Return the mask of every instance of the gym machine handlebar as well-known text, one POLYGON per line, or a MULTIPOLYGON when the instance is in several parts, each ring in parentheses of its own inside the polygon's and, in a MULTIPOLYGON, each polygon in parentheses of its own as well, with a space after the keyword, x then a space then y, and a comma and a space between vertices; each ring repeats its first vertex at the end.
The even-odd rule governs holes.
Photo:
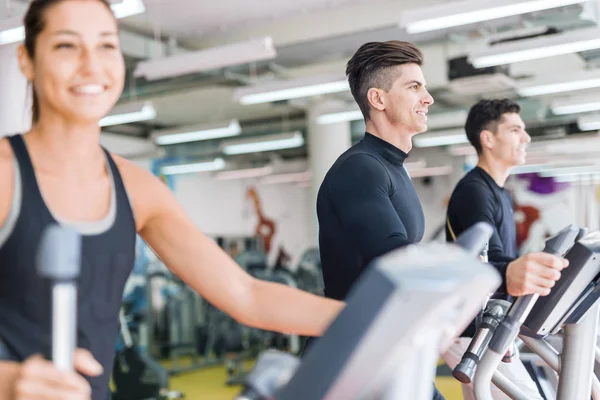
MULTIPOLYGON (((478 365, 488 348, 496 353, 497 361, 510 361, 504 358, 519 332, 520 328, 540 295, 535 294, 523 296, 517 299, 511 304, 502 300, 490 300, 484 311, 474 336, 460 363, 453 369, 453 376, 462 383, 471 383, 478 365)), ((584 236, 587 231, 570 225, 546 241, 544 251, 561 257, 565 255, 577 240, 584 236)), ((512 351, 511 360, 517 352, 512 351)))
POLYGON ((46 350, 45 356, 54 363, 57 368, 64 371, 72 371, 74 353, 76 345, 77 307, 77 281, 80 271, 81 245, 81 238, 77 233, 64 227, 53 225, 43 232, 36 262, 38 275, 49 287, 50 299, 45 299, 51 306, 50 348, 46 350))
MULTIPOLYGON (((287 399, 292 391, 299 399, 303 394, 295 393, 294 389, 307 388, 300 381, 310 384, 307 378, 307 371, 313 371, 313 363, 318 368, 324 368, 325 372, 328 366, 318 362, 313 359, 301 361, 292 355, 274 350, 269 350, 261 355, 251 373, 246 376, 242 390, 235 400, 264 400, 287 399), (290 387, 290 379, 296 379, 290 387), (307 362, 311 368, 307 368, 307 362)), ((456 244, 471 255, 478 255, 486 245, 493 232, 492 226, 485 223, 479 223, 467 230, 457 239, 456 244)), ((346 350, 345 344, 340 344, 356 333, 365 342, 360 332, 347 333, 346 324, 351 320, 359 320, 363 318, 349 317, 345 309, 322 339, 332 345, 331 338, 342 331, 344 331, 344 339, 335 340, 335 345, 339 345, 346 350)), ((366 292, 356 296, 368 295, 372 299, 372 289, 376 286, 370 286, 374 279, 364 287, 365 283, 359 284, 359 292, 366 292)), ((362 299, 356 301, 364 311, 365 303, 362 299)), ((356 307, 351 296, 349 300, 349 308, 356 307)), ((317 376, 322 379, 321 371, 312 373, 311 377, 317 376)), ((437 360, 437 348, 435 348, 433 360, 437 360)), ((348 355, 335 354, 341 360, 348 355)), ((430 382, 425 382, 425 386, 430 389, 430 382)), ((412 385, 419 386, 417 382, 410 381, 412 385)), ((431 285, 435 286, 435 279, 432 279, 431 285)), ((387 335, 388 339, 396 335, 387 335)), ((325 357, 320 352, 318 357, 325 357)), ((385 282, 387 288, 390 282, 385 282)), ((397 319, 397 314, 394 314, 394 319, 397 319)), ((332 360, 331 363, 335 364, 337 362, 332 360)), ((308 396, 304 398, 317 398, 308 396)), ((455 275, 453 279, 459 279, 455 275)), ((484 281, 479 281, 484 285, 484 281)))
MULTIPOLYGON (((490 383, 498 364, 501 362, 503 357, 518 335, 522 326, 538 299, 540 295, 534 294, 520 297, 513 301, 506 315, 499 323, 495 331, 489 340, 487 349, 483 349, 480 353, 487 353, 481 358, 478 366, 480 370, 478 378, 474 380, 475 397, 479 399, 486 399, 491 398, 490 387, 490 383)), ((565 256, 578 239, 585 235, 586 231, 570 225, 562 230, 557 234, 546 241, 545 247, 543 251, 561 257, 565 256)), ((509 381, 505 383, 509 390, 516 392, 509 381)))
POLYGON ((475 256, 479 255, 483 253, 487 256, 488 244, 489 239, 493 233, 493 228, 489 224, 482 222, 478 222, 470 228, 457 237, 455 243, 460 247, 475 256))

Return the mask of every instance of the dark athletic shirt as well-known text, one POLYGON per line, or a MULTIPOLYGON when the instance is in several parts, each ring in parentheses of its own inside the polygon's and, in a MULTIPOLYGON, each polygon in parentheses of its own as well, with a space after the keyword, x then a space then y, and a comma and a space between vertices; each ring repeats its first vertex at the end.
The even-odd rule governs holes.
MULTIPOLYGON (((488 260, 499 272, 503 279, 502 284, 495 294, 495 298, 513 299, 506 293, 506 269, 509 263, 517 258, 516 227, 513 212, 513 202, 509 192, 497 184, 489 174, 479 167, 475 167, 462 178, 454 189, 448 205, 447 216, 450 225, 455 236, 459 235, 474 224, 481 221, 490 223, 494 228, 494 232, 489 242, 488 260)), ((451 233, 446 223, 446 241, 454 241, 451 233)), ((463 335, 470 336, 474 333, 474 326, 472 323, 463 335)))
MULTIPOLYGON (((38 187, 34 171, 22 135, 8 137, 19 167, 21 186, 21 196, 20 211, 10 234, 0 246, 0 341, 11 354, 11 359, 21 361, 36 353, 43 353, 48 346, 48 329, 45 320, 49 313, 49 295, 37 278, 35 260, 42 233, 48 225, 58 223, 46 206, 38 187)), ((106 153, 114 183, 116 207, 113 223, 104 232, 82 235, 82 259, 78 293, 78 326, 77 333, 78 347, 89 349, 104 368, 104 373, 99 377, 90 379, 93 400, 107 400, 109 383, 119 326, 118 315, 125 284, 134 264, 136 232, 134 218, 127 194, 117 168, 110 155, 106 153)))
POLYGON ((319 190, 317 201, 317 210, 319 225, 319 244, 326 296, 340 300, 344 299, 367 265, 374 259, 394 249, 419 242, 424 235, 424 214, 418 197, 403 163, 408 155, 393 145, 367 132, 363 139, 340 156, 328 172, 319 190))
MULTIPOLYGON (((424 235, 424 216, 422 207, 410 178, 403 164, 407 154, 391 144, 366 132, 364 138, 340 156, 325 176, 317 197, 317 210, 319 225, 319 244, 326 297, 343 300, 370 262, 374 259, 394 249, 419 242, 424 235)), ((443 397, 434 386, 433 400, 443 400, 443 397)))

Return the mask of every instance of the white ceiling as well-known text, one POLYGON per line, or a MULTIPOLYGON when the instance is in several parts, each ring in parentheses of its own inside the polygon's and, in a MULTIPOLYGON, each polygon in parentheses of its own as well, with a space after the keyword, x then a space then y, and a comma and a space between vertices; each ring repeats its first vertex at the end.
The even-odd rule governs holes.
POLYGON ((188 39, 195 40, 217 34, 267 25, 277 21, 283 21, 298 15, 314 15, 330 10, 368 2, 372 4, 373 0, 296 0, 292 1, 272 0, 254 0, 250 2, 241 0, 200 1, 194 0, 144 0, 147 11, 144 15, 129 18, 125 24, 152 34, 156 28, 166 35, 172 36, 182 40, 188 39))
MULTIPOLYGON (((348 59, 360 45, 368 41, 381 41, 397 39, 415 42, 425 53, 424 74, 436 100, 433 112, 456 107, 467 107, 480 96, 515 95, 515 93, 490 93, 483 91, 475 95, 461 96, 449 90, 448 59, 465 54, 465 49, 497 32, 537 26, 567 29, 591 23, 582 19, 581 6, 571 6, 558 11, 508 18, 474 26, 457 28, 428 34, 409 35, 399 27, 402 12, 411 9, 459 1, 425 0, 225 0, 212 1, 189 0, 143 0, 147 12, 120 21, 123 30, 145 37, 146 41, 131 41, 126 48, 139 47, 127 55, 135 58, 148 56, 147 45, 158 35, 164 42, 174 38, 181 51, 210 48, 267 36, 272 37, 278 54, 267 69, 267 61, 257 64, 259 80, 268 80, 307 77, 329 73, 343 73, 348 59)), ((233 90, 245 84, 227 76, 222 69, 190 77, 156 83, 139 80, 128 87, 127 94, 133 88, 136 99, 152 100, 157 110, 157 119, 151 124, 137 124, 113 128, 114 133, 148 135, 155 127, 168 127, 226 120, 237 117, 243 125, 284 119, 291 115, 302 117, 304 102, 297 102, 244 106, 233 102, 233 90)), ((537 61, 517 63, 510 66, 510 75, 519 80, 558 75, 563 76, 596 67, 598 63, 585 60, 579 53, 537 61)), ((564 95, 522 99, 530 123, 546 121, 546 103, 564 95)), ((11 6, 13 14, 23 13, 26 0, 0 1, 0 20, 8 15, 7 5, 11 6)), ((252 64, 228 69, 244 77, 253 74, 252 64)), ((351 102, 349 94, 331 96, 351 102)), ((124 95, 123 102, 132 100, 124 95)))

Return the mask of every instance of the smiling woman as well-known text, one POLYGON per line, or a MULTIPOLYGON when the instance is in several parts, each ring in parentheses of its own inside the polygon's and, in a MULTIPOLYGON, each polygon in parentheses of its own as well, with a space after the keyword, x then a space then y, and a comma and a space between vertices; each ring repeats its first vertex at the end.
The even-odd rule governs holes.
MULTIPOLYGON (((104 108, 99 107, 97 112, 104 115, 110 110, 121 94, 122 88, 113 84, 123 81, 125 70, 123 58, 119 50, 118 35, 118 26, 107 1, 103 0, 94 1, 87 7, 104 8, 104 12, 97 12, 89 14, 89 18, 97 17, 96 22, 103 26, 109 27, 103 32, 99 32, 99 38, 81 36, 85 31, 63 29, 65 23, 74 22, 78 20, 80 24, 85 22, 87 18, 82 18, 82 14, 77 14, 77 7, 67 7, 65 12, 61 13, 61 21, 44 18, 45 12, 54 5, 62 2, 62 0, 52 0, 34 3, 25 18, 26 37, 24 44, 26 55, 22 50, 19 54, 19 61, 25 77, 34 84, 32 114, 34 124, 39 121, 40 106, 38 97, 43 96, 48 92, 47 88, 36 85, 34 70, 43 75, 46 71, 54 76, 46 76, 44 83, 54 83, 55 87, 63 81, 68 84, 71 94, 96 96, 108 92, 106 98, 104 108), (105 81, 112 77, 111 82, 103 82, 86 84, 68 81, 74 78, 76 63, 68 63, 69 58, 78 57, 78 52, 87 50, 82 44, 91 40, 97 41, 103 38, 95 45, 100 46, 100 51, 86 54, 87 61, 87 67, 103 67, 108 76, 104 77, 105 81), (50 63, 50 58, 54 62, 66 61, 49 69, 42 68, 50 63), (99 64, 92 59, 96 52, 104 63, 99 64), (31 62, 37 64, 35 69, 31 62), (62 53, 56 58, 58 52, 62 53)), ((51 97, 45 96, 44 101, 53 102, 51 97)))
POLYGON ((168 189, 149 172, 101 148, 99 122, 117 102, 124 85, 125 67, 120 49, 117 22, 105 0, 33 0, 25 18, 26 40, 19 50, 19 66, 35 92, 32 129, 28 132, 0 140, 0 313, 0 399, 21 400, 34 398, 47 400, 82 399, 106 400, 115 344, 119 312, 124 286, 134 264, 136 232, 142 237, 170 269, 207 300, 245 325, 273 331, 313 336, 320 335, 343 306, 342 302, 315 296, 286 286, 256 280, 250 276, 194 225, 168 189), (44 346, 45 331, 39 317, 49 310, 40 309, 36 287, 36 253, 42 233, 52 224, 68 226, 82 234, 82 260, 79 298, 78 349, 75 362, 76 372, 61 372, 37 355, 44 346))

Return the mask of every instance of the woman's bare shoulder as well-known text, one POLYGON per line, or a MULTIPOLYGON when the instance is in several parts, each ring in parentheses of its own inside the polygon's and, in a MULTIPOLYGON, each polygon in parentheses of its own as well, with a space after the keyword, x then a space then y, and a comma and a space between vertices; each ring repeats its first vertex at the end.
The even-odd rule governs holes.
POLYGON ((131 205, 136 218, 136 225, 139 232, 143 227, 155 208, 156 204, 161 202, 164 197, 164 192, 168 192, 162 182, 147 169, 131 161, 112 153, 111 155, 117 166, 130 200, 131 205))

